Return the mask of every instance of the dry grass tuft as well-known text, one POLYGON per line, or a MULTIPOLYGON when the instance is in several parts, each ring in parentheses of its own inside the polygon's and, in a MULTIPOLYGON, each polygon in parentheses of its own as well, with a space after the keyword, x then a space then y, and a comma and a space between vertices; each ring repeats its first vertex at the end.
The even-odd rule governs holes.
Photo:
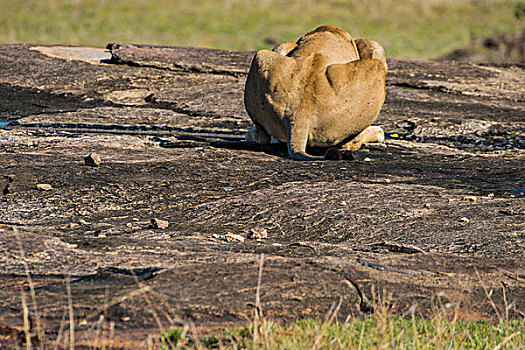
MULTIPOLYGON (((150 336, 142 342, 145 348, 152 349, 178 349, 182 348, 203 349, 374 349, 394 348, 399 349, 525 349, 525 318, 518 320, 510 320, 508 315, 514 304, 508 304, 505 285, 503 289, 504 305, 497 305, 492 298, 493 291, 485 289, 487 300, 499 318, 499 322, 477 321, 462 321, 458 319, 459 305, 443 301, 439 294, 435 299, 434 313, 427 319, 415 316, 416 306, 411 307, 409 318, 396 315, 391 311, 392 295, 385 291, 377 292, 372 287, 371 300, 366 299, 371 313, 363 313, 359 316, 349 316, 343 322, 338 319, 343 298, 335 302, 323 320, 305 319, 284 326, 265 318, 260 297, 263 277, 264 255, 260 255, 259 268, 253 320, 243 327, 237 327, 201 337, 192 322, 186 322, 175 316, 176 312, 169 306, 164 297, 145 285, 135 276, 138 289, 131 294, 143 296, 157 323, 160 335, 150 336), (152 302, 152 295, 156 302, 152 302)), ((74 349, 78 347, 93 349, 105 349, 114 347, 114 323, 110 323, 108 338, 102 337, 108 308, 130 298, 130 293, 114 300, 106 300, 104 307, 98 310, 99 320, 89 341, 81 343, 75 339, 75 319, 73 311, 73 298, 69 277, 66 281, 67 302, 55 340, 49 340, 49 335, 57 330, 48 330, 47 337, 39 311, 34 286, 24 252, 20 235, 14 227, 20 248, 21 258, 26 270, 35 323, 33 324, 28 305, 26 292, 21 287, 21 297, 24 326, 23 331, 12 345, 16 348, 32 349, 37 348, 74 349), (66 313, 69 320, 66 328, 66 313)), ((353 286, 348 280, 343 282, 353 286)))

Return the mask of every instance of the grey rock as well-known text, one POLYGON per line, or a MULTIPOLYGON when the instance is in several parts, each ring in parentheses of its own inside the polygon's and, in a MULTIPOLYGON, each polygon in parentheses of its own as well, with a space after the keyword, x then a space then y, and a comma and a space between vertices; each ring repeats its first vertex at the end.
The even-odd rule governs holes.
POLYGON ((157 218, 153 218, 152 220, 151 218, 152 227, 155 229, 165 229, 169 226, 169 222, 165 220, 162 220, 157 218))
POLYGON ((98 167, 101 163, 101 160, 99 155, 95 153, 90 153, 89 155, 84 158, 85 162, 86 165, 94 167, 98 167))

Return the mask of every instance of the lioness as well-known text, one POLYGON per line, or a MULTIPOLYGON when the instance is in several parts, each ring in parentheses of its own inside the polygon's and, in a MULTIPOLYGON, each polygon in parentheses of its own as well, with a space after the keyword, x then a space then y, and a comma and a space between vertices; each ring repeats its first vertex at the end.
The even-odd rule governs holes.
POLYGON ((246 132, 246 142, 271 143, 271 137, 287 144, 290 158, 297 160, 319 160, 332 158, 329 154, 319 157, 308 155, 305 146, 335 146, 356 151, 364 142, 381 142, 385 139, 382 129, 376 126, 370 126, 377 117, 385 100, 385 83, 388 70, 384 50, 377 42, 364 39, 355 40, 345 31, 334 26, 323 26, 302 36, 296 43, 286 42, 275 47, 272 51, 262 50, 255 55, 246 82, 244 96, 245 107, 256 127, 246 132))

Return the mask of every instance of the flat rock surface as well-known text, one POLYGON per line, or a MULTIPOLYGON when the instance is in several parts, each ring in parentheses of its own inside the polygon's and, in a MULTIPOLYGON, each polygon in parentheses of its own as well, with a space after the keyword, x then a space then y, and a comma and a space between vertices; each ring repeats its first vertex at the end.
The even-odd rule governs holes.
POLYGON ((386 102, 376 123, 388 133, 385 145, 370 145, 339 162, 291 162, 282 148, 245 145, 242 133, 252 125, 243 107, 243 85, 254 52, 232 52, 219 50, 110 44, 108 50, 62 46, 0 45, 0 189, 9 188, 0 197, 0 331, 3 343, 12 344, 23 325, 22 293, 26 296, 34 328, 39 318, 45 323, 46 339, 56 339, 68 306, 67 279, 69 275, 78 344, 92 344, 102 314, 106 339, 112 322, 114 338, 122 348, 144 346, 147 335, 174 325, 195 324, 199 332, 243 323, 253 317, 260 262, 264 258, 260 299, 265 317, 285 322, 304 317, 322 317, 340 297, 344 300, 338 318, 361 314, 357 290, 342 280, 352 281, 369 298, 390 293, 393 311, 405 315, 413 305, 418 315, 431 316, 441 304, 452 305, 462 319, 498 318, 486 294, 492 289, 491 299, 503 315, 505 302, 513 304, 508 317, 523 317, 525 306, 525 68, 518 65, 486 65, 390 60, 386 102), (85 166, 85 156, 96 152, 102 161, 98 167, 85 166), (257 240, 249 238, 252 228, 267 229, 268 239, 257 240), (166 228, 153 228, 150 221, 155 218, 169 222, 166 228), (37 190, 37 184, 51 184, 49 191, 37 190), (34 311, 32 300, 36 300, 38 317, 34 311))

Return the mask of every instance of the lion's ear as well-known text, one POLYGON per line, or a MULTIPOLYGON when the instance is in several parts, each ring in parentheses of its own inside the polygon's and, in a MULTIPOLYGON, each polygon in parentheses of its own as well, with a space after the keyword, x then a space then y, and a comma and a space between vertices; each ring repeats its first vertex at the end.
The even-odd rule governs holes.
POLYGON ((386 70, 388 70, 386 59, 386 55, 384 50, 382 46, 378 43, 372 40, 364 39, 356 39, 356 45, 361 59, 376 59, 381 61, 384 65, 386 70))
POLYGON ((256 68, 256 70, 263 79, 270 81, 274 81, 282 79, 283 81, 289 80, 294 73, 296 65, 296 63, 294 59, 273 51, 265 50, 260 50, 255 57, 251 68, 256 68))
POLYGON ((286 56, 291 52, 298 46, 297 43, 293 42, 285 42, 276 46, 271 50, 274 52, 276 52, 284 56, 286 56))

